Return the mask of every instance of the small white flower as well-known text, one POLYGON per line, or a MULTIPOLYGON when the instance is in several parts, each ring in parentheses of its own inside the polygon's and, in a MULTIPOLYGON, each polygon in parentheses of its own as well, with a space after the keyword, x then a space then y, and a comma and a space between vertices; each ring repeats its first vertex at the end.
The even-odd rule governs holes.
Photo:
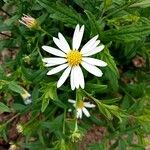
POLYGON ((50 75, 55 74, 63 70, 65 70, 62 74, 60 78, 57 83, 57 87, 59 88, 65 82, 69 75, 70 75, 71 88, 73 91, 76 87, 78 89, 80 86, 83 90, 85 85, 84 78, 82 70, 80 66, 81 66, 89 72, 94 75, 98 77, 101 77, 103 73, 102 72, 98 67, 103 67, 107 65, 107 63, 101 60, 93 58, 87 57, 93 55, 103 50, 104 49, 104 45, 103 44, 99 45, 101 40, 97 40, 98 36, 98 35, 94 37, 85 44, 80 50, 80 46, 84 31, 84 24, 81 28, 79 27, 81 26, 77 25, 74 32, 72 44, 72 47, 70 48, 69 44, 61 33, 58 33, 58 38, 53 37, 53 40, 59 49, 54 48, 49 46, 42 46, 43 49, 48 52, 59 57, 47 58, 43 58, 43 62, 47 63, 45 65, 46 67, 50 67, 57 66, 49 71, 46 75, 50 75))
POLYGON ((90 115, 87 109, 85 108, 94 108, 95 106, 96 105, 89 103, 91 102, 83 102, 82 100, 76 101, 71 99, 67 100, 71 103, 73 103, 73 106, 76 108, 77 112, 76 116, 77 115, 76 117, 81 119, 82 117, 82 113, 83 113, 87 116, 85 117, 90 117, 90 115))

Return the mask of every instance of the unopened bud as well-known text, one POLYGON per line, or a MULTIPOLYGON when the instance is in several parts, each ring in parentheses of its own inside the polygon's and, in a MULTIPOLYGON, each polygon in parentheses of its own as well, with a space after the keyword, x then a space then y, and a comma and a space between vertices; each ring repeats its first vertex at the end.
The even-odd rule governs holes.
POLYGON ((26 26, 31 29, 36 28, 34 29, 38 28, 38 23, 36 19, 30 16, 24 14, 22 18, 20 19, 22 20, 19 20, 20 23, 26 26))
POLYGON ((18 133, 22 133, 23 131, 23 126, 21 124, 17 124, 16 128, 18 133))
POLYGON ((32 99, 30 93, 27 93, 29 92, 24 89, 24 91, 21 95, 21 96, 23 99, 25 104, 27 105, 31 103, 32 103, 32 99))
POLYGON ((14 144, 10 145, 10 146, 8 150, 19 150, 17 146, 14 144))

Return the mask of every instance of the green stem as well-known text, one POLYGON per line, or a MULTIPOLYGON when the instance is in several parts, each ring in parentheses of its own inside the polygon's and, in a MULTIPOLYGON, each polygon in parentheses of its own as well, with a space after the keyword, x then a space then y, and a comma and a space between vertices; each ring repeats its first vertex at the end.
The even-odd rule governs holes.
POLYGON ((26 126, 33 122, 39 115, 40 114, 38 114, 34 116, 31 120, 24 124, 24 126, 26 126))
POLYGON ((78 127, 77 118, 75 121, 75 131, 74 129, 75 132, 78 131, 78 127))
POLYGON ((20 115, 20 113, 17 113, 16 115, 9 119, 6 123, 7 124, 14 120, 14 119, 20 115))
POLYGON ((43 29, 44 28, 39 27, 39 30, 46 34, 47 35, 53 37, 53 36, 43 29))
POLYGON ((42 61, 43 57, 39 49, 38 44, 38 39, 36 43, 36 48, 41 59, 42 61))
POLYGON ((66 114, 66 108, 64 111, 64 115, 63 128, 63 134, 65 134, 65 126, 66 114))
POLYGON ((37 50, 42 61, 43 57, 38 47, 37 46, 37 50))
POLYGON ((100 101, 99 100, 93 97, 87 92, 84 90, 81 91, 91 99, 95 101, 96 103, 100 101))

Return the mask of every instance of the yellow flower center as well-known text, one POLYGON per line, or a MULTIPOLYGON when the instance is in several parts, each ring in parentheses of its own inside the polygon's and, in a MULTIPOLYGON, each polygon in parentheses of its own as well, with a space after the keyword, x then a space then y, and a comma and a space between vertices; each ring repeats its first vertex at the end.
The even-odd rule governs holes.
POLYGON ((67 60, 70 66, 75 66, 80 64, 82 60, 82 56, 80 52, 76 50, 71 50, 67 55, 67 60))
POLYGON ((84 106, 84 102, 81 100, 77 102, 77 108, 78 108, 82 109, 84 106))

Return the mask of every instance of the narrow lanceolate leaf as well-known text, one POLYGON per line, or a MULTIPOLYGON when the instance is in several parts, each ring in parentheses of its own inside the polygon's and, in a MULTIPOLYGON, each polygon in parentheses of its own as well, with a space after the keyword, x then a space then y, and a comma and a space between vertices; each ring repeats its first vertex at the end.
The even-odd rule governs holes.
POLYGON ((107 89, 107 85, 96 84, 88 83, 86 85, 86 89, 87 91, 91 91, 98 92, 98 93, 103 92, 107 89))
POLYGON ((0 114, 6 112, 11 112, 10 108, 4 104, 5 103, 0 102, 0 114))
POLYGON ((85 12, 88 18, 89 23, 91 28, 91 33, 92 31, 93 35, 98 35, 96 34, 102 35, 102 31, 101 33, 102 29, 102 27, 99 20, 99 22, 98 22, 95 17, 91 12, 86 10, 85 12))
POLYGON ((130 7, 139 7, 143 8, 150 7, 150 0, 143 0, 143 1, 132 4, 130 7))
POLYGON ((115 60, 114 61, 113 55, 112 57, 109 51, 109 49, 105 48, 104 52, 98 56, 104 61, 107 62, 108 65, 105 70, 105 76, 108 78, 112 89, 116 91, 118 88, 119 71, 118 71, 115 60))
POLYGON ((107 62, 108 66, 111 70, 116 76, 118 78, 119 77, 119 73, 114 59, 113 56, 112 57, 109 51, 109 49, 105 48, 105 50, 101 55, 102 60, 106 62, 107 62))
POLYGON ((140 40, 144 37, 149 35, 150 33, 150 24, 148 25, 149 24, 145 24, 141 25, 132 25, 121 27, 118 29, 111 29, 105 32, 105 37, 106 35, 105 39, 107 36, 107 39, 114 41, 118 40, 119 41, 125 41, 130 42, 128 41, 132 42, 130 41, 140 40))
POLYGON ((13 81, 11 81, 8 86, 11 91, 21 94, 25 93, 24 92, 23 88, 15 82, 13 81))
POLYGON ((41 111, 44 112, 48 105, 50 100, 52 101, 53 100, 58 100, 57 91, 55 83, 51 82, 47 84, 46 84, 44 88, 43 89, 44 95, 43 93, 42 100, 42 104, 41 111))
POLYGON ((44 112, 47 107, 49 103, 49 99, 45 98, 43 98, 42 103, 41 111, 44 112))
POLYGON ((51 13, 50 17, 57 20, 64 22, 67 26, 74 26, 79 23, 82 24, 84 24, 84 22, 79 13, 76 12, 72 7, 68 7, 68 6, 64 4, 59 2, 55 3, 50 3, 49 1, 43 0, 37 0, 38 3, 49 12, 51 13))

